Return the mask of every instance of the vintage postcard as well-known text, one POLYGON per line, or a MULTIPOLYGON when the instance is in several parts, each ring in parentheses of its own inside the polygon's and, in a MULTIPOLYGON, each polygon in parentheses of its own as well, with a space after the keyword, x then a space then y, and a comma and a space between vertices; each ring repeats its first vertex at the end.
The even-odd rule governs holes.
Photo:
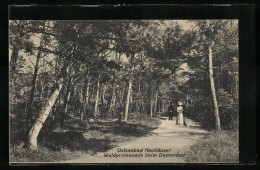
POLYGON ((239 60, 238 31, 238 19, 222 19, 220 20, 9 20, 9 118, 10 134, 9 155, 10 163, 161 163, 238 163, 239 159, 239 78, 238 66, 239 60))

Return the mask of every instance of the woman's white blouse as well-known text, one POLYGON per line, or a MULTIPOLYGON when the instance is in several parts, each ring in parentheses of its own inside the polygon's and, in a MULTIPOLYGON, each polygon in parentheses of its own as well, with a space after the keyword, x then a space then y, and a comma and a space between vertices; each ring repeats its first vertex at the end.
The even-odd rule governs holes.
POLYGON ((177 107, 177 111, 178 113, 182 113, 183 112, 183 108, 184 107, 181 106, 177 107))

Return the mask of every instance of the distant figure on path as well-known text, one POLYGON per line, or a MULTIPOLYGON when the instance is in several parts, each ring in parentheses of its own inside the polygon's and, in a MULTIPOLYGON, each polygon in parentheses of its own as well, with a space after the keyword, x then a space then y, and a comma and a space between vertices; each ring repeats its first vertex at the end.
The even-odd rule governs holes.
POLYGON ((173 117, 174 107, 172 102, 170 102, 170 106, 168 107, 169 119, 169 120, 173 120, 173 117))
POLYGON ((176 125, 184 125, 183 109, 182 102, 179 101, 178 103, 177 112, 176 125))

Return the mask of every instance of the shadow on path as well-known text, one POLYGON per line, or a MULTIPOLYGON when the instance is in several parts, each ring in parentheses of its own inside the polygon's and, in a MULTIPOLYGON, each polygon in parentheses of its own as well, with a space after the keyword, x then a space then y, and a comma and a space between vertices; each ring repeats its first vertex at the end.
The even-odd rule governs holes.
POLYGON ((209 132, 203 129, 195 122, 189 119, 185 120, 188 126, 176 125, 176 116, 173 121, 165 120, 161 119, 161 123, 159 127, 151 132, 149 136, 145 136, 141 137, 129 142, 120 143, 118 146, 105 152, 100 152, 93 156, 87 155, 75 160, 70 160, 62 163, 180 163, 185 162, 183 157, 175 156, 179 154, 185 156, 185 150, 189 148, 193 143, 203 136, 209 132), (144 150, 141 152, 120 152, 119 153, 120 149, 135 149, 144 150), (149 148, 150 150, 159 149, 164 149, 169 151, 167 152, 163 152, 157 151, 153 152, 149 152, 149 148), (142 157, 129 157, 129 154, 143 154, 142 157), (106 154, 115 155, 117 154, 121 156, 117 157, 112 156, 110 157, 105 157, 106 154))

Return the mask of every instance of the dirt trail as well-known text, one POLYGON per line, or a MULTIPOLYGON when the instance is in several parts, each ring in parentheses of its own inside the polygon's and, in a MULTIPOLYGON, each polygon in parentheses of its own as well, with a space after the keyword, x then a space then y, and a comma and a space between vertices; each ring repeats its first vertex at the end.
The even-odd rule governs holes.
POLYGON ((75 160, 70 160, 62 163, 181 163, 185 162, 184 158, 185 151, 197 140, 202 137, 209 132, 200 128, 200 126, 195 122, 189 119, 185 120, 188 126, 176 125, 176 118, 173 118, 173 121, 165 120, 161 120, 161 123, 159 127, 151 132, 149 135, 127 142, 119 144, 117 147, 107 151, 108 152, 100 152, 93 156, 84 156, 80 158, 75 160), (118 152, 124 149, 139 149, 139 152, 118 152), (126 156, 126 154, 142 154, 142 157, 120 157, 122 156, 126 156), (105 154, 112 156, 110 157, 105 157, 105 154), (121 156, 116 158, 116 154, 121 156), (162 150, 153 150, 158 148, 162 150), (163 148, 166 152, 162 152, 163 148))

